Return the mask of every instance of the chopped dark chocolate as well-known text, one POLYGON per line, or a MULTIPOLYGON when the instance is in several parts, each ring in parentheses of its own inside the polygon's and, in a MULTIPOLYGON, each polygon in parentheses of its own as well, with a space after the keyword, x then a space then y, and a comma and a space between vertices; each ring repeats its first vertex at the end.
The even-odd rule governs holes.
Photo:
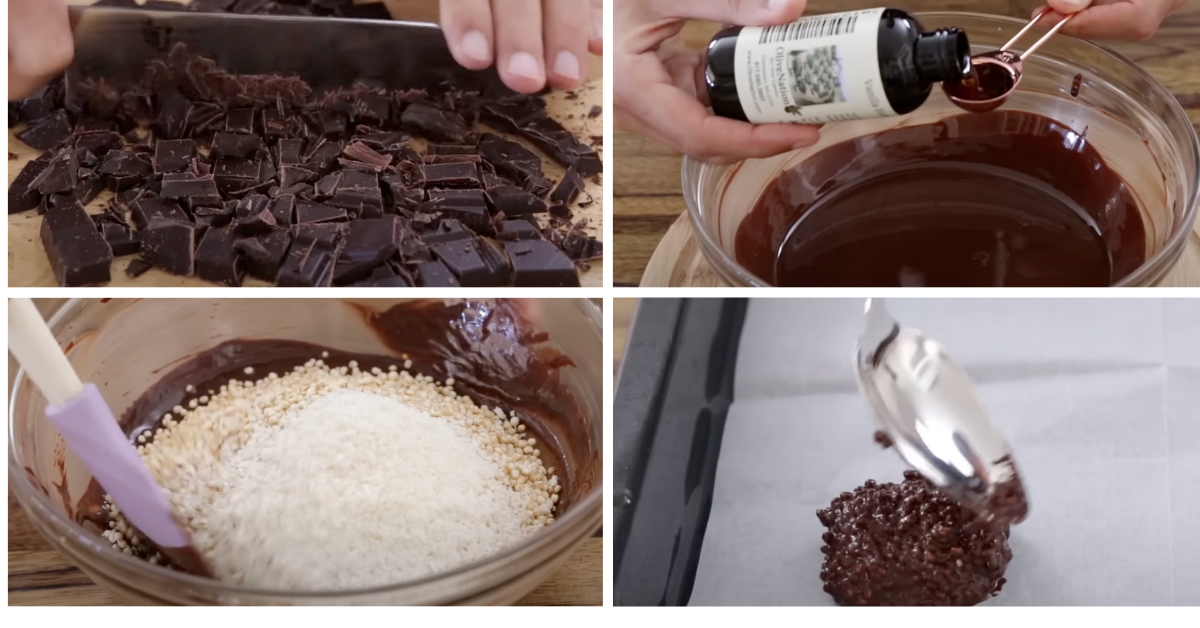
POLYGON ((27 121, 35 121, 47 117, 57 108, 56 99, 56 87, 54 83, 48 83, 38 88, 29 96, 16 103, 17 107, 22 118, 27 121))
POLYGON ((54 148, 71 138, 72 128, 66 111, 60 108, 51 115, 33 123, 25 130, 17 134, 17 138, 31 147, 40 150, 48 150, 54 148))
POLYGON ((317 111, 317 121, 319 133, 329 140, 338 139, 347 132, 347 121, 345 115, 341 112, 325 110, 317 111))
POLYGON ((184 222, 158 216, 153 216, 146 227, 140 231, 142 242, 141 257, 156 267, 176 275, 191 276, 194 270, 195 225, 189 222, 184 222))
POLYGON ((98 169, 100 173, 116 177, 132 177, 143 178, 154 174, 154 168, 145 155, 131 151, 124 151, 112 150, 106 154, 98 169))
POLYGON ((574 168, 568 168, 563 179, 549 197, 553 204, 568 205, 575 202, 584 186, 584 182, 574 168))
POLYGON ((95 155, 103 157, 110 151, 115 150, 119 150, 123 145, 123 141, 120 135, 115 132, 100 132, 98 133, 90 133, 78 136, 75 143, 77 148, 84 148, 95 155))
POLYGON ((303 167, 291 165, 282 165, 279 170, 279 179, 281 188, 290 188, 295 185, 311 181, 316 175, 316 173, 303 167))
POLYGON ((198 177, 188 171, 183 173, 168 174, 163 175, 162 187, 160 195, 167 199, 185 199, 190 207, 207 206, 219 206, 221 202, 221 197, 213 175, 198 177))
POLYGON ((262 140, 258 135, 224 132, 216 132, 212 144, 212 156, 219 158, 223 157, 241 159, 251 159, 262 146, 262 140))
POLYGON ((430 245, 438 243, 472 239, 475 235, 465 228, 460 221, 452 219, 441 220, 437 226, 421 233, 420 237, 423 242, 430 245))
POLYGON ((538 226, 525 219, 517 219, 513 220, 505 220, 499 223, 497 230, 497 239, 503 241, 508 241, 538 239, 542 239, 542 235, 538 226))
POLYGON ((236 134, 250 134, 254 133, 254 110, 251 108, 238 108, 229 112, 226 119, 225 131, 236 134))
POLYGON ((223 227, 229 224, 233 221, 235 214, 235 209, 231 209, 223 207, 199 207, 193 210, 195 221, 198 226, 213 227, 223 227))
POLYGON ((238 239, 232 226, 220 228, 209 228, 201 239, 195 253, 195 273, 204 280, 223 285, 235 287, 241 286, 245 272, 242 261, 235 249, 235 245, 238 239))
POLYGON ((580 287, 577 270, 574 263, 552 244, 543 240, 520 240, 503 242, 512 264, 514 280, 514 285, 520 287, 580 287))
POLYGON ((485 193, 493 213, 502 213, 507 216, 513 216, 547 212, 546 203, 536 196, 516 186, 507 185, 487 189, 485 193))
POLYGON ((78 180, 74 189, 74 194, 78 202, 86 206, 94 200, 103 190, 105 186, 104 180, 100 177, 96 176, 91 176, 85 179, 78 180))
POLYGON ((494 235, 495 231, 484 195, 481 190, 456 190, 435 189, 427 191, 429 200, 419 206, 417 211, 426 213, 437 212, 444 218, 453 218, 460 221, 469 228, 481 235, 494 235))
POLYGON ((602 113, 602 106, 596 105, 591 108, 587 115, 587 118, 592 119, 599 117, 602 113))
POLYGON ((332 167, 337 164, 337 160, 343 149, 341 142, 324 141, 318 144, 306 158, 304 164, 311 169, 315 170, 319 174, 327 174, 332 167))
POLYGON ((319 287, 331 285, 335 259, 335 250, 325 246, 318 241, 304 242, 296 238, 292 244, 284 260, 277 278, 277 285, 289 287, 319 287))
POLYGON ((294 215, 295 223, 299 225, 338 222, 345 222, 349 218, 345 209, 312 202, 296 202, 294 215))
MULTIPOLYGON (((391 100, 385 96, 374 94, 364 94, 359 96, 354 106, 353 115, 356 124, 380 125, 391 118, 390 106, 391 100)), ((386 12, 386 7, 382 9, 386 12)))
POLYGON ((113 256, 117 257, 139 253, 141 245, 140 237, 131 229, 127 226, 106 221, 100 228, 104 238, 108 243, 112 251, 113 256))
POLYGON ((271 200, 260 194, 251 194, 240 200, 236 208, 234 220, 233 231, 240 237, 257 235, 271 231, 277 224, 270 206, 271 200))
POLYGON ((281 194, 271 203, 271 212, 275 219, 276 224, 280 226, 289 226, 294 224, 294 220, 295 196, 291 194, 281 194))
POLYGON ((163 140, 156 143, 154 157, 154 171, 160 173, 175 173, 182 172, 188 169, 195 155, 195 142, 189 138, 180 140, 163 140))
POLYGON ((111 278, 110 269, 113 258, 113 251, 81 205, 75 203, 70 205, 47 210, 42 222, 40 236, 56 280, 63 287, 98 285, 109 282, 111 278))
POLYGON ((282 171, 284 165, 297 165, 302 163, 302 154, 304 141, 299 139, 279 139, 274 149, 274 155, 277 168, 282 171))
POLYGON ((336 171, 319 179, 314 185, 314 189, 315 195, 319 198, 329 198, 337 189, 343 175, 343 171, 336 171))
POLYGON ((457 287, 461 285, 457 278, 446 264, 439 260, 419 262, 416 268, 416 276, 418 284, 423 287, 457 287))
POLYGON ((154 267, 151 264, 140 258, 135 258, 129 262, 125 271, 127 276, 131 278, 137 278, 144 274, 154 267))
POLYGON ((43 195, 29 186, 48 166, 49 160, 37 159, 27 163, 10 185, 8 199, 9 197, 8 213, 13 214, 36 208, 41 203, 43 195))
POLYGON ((461 117, 454 113, 442 110, 427 104, 418 102, 408 105, 404 110, 401 117, 401 123, 405 126, 435 140, 453 143, 461 143, 465 140, 470 131, 461 117))
POLYGON ((572 218, 573 214, 565 205, 559 204, 550 205, 549 213, 552 217, 563 220, 568 220, 572 218))
POLYGON ((290 231, 285 229, 274 229, 270 233, 254 238, 245 238, 237 241, 234 248, 245 261, 247 270, 251 276, 269 282, 275 282, 284 258, 290 246, 292 238, 290 231))
POLYGON ((478 243, 473 239, 460 241, 437 243, 430 247, 436 258, 444 263, 454 274, 461 285, 468 287, 491 287, 505 285, 509 280, 503 268, 496 266, 492 257, 483 255, 478 243))
POLYGON ((438 144, 429 143, 426 148, 426 155, 433 155, 448 156, 453 155, 475 155, 477 151, 476 147, 468 145, 438 144))
POLYGON ((77 175, 78 163, 73 150, 63 150, 50 160, 46 168, 41 171, 34 180, 29 183, 29 187, 44 195, 73 192, 77 182, 77 175))
POLYGON ((511 178, 517 182, 523 184, 530 178, 541 178, 543 173, 541 158, 536 154, 521 144, 490 133, 486 133, 481 136, 478 145, 479 153, 494 167, 498 173, 511 178))
MULTIPOLYGON (((399 274, 388 264, 382 264, 374 268, 368 277, 353 284, 354 287, 411 287, 412 283, 409 278, 399 274)), ((343 264, 339 261, 339 267, 343 264)), ((337 271, 335 267, 335 275, 337 271)))
POLYGON ((392 156, 379 153, 360 141, 355 141, 346 147, 343 152, 346 157, 365 164, 376 172, 382 172, 392 161, 392 156))
POLYGON ((478 168, 474 163, 467 162, 463 163, 429 164, 423 165, 423 173, 426 183, 429 187, 468 189, 481 187, 482 183, 479 174, 478 168))

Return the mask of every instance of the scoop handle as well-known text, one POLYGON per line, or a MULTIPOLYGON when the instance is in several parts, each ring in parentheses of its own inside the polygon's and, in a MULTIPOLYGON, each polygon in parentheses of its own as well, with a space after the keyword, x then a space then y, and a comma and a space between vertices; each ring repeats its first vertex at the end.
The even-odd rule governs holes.
POLYGON ((9 302, 9 349, 51 405, 61 405, 82 393, 83 385, 33 302, 26 298, 11 298, 9 302))

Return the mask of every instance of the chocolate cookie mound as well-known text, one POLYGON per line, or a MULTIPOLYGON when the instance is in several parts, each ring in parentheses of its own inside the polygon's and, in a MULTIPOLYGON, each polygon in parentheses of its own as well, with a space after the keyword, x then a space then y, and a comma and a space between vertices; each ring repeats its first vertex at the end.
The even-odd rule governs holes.
POLYGON ((975 516, 948 496, 935 489, 917 471, 905 471, 903 484, 867 482, 852 493, 843 493, 816 514, 827 530, 823 535, 825 559, 820 573, 825 589, 840 606, 952 606, 975 605, 998 593, 1005 582, 1004 572, 1013 555, 1008 544, 1009 526, 985 526, 977 524, 975 516))

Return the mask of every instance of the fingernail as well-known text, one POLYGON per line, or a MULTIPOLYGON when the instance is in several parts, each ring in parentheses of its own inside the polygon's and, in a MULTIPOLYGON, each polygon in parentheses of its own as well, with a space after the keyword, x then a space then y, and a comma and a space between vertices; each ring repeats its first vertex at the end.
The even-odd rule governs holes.
POLYGON ((1071 7, 1080 7, 1084 5, 1086 0, 1058 0, 1063 4, 1067 5, 1071 7))
POLYGON ((463 37, 461 47, 462 53, 466 56, 472 59, 483 62, 491 62, 491 49, 486 35, 481 32, 476 30, 471 30, 463 37))
POLYGON ((592 24, 592 39, 600 41, 603 40, 603 14, 598 12, 592 24))
POLYGON ((508 67, 508 72, 516 75, 533 79, 541 79, 542 75, 540 65, 536 59, 530 54, 525 52, 519 52, 511 55, 508 67))
POLYGON ((767 5, 768 11, 772 14, 777 14, 783 11, 789 3, 789 0, 768 0, 767 5))
POLYGON ((568 51, 562 51, 557 54, 553 67, 553 72, 559 76, 573 80, 580 79, 580 65, 576 56, 568 51))

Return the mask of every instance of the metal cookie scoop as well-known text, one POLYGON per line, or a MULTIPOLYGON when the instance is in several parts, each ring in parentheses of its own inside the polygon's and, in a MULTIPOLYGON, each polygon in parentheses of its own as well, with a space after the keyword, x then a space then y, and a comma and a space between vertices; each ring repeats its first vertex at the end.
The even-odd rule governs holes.
POLYGON ((1002 105, 1017 88, 1023 73, 1023 60, 1031 55, 1063 26, 1073 18, 1075 14, 1069 14, 1023 53, 1018 53, 1008 50, 1049 11, 1045 7, 1009 41, 998 50, 971 56, 972 75, 961 82, 942 82, 943 91, 954 104, 965 110, 976 113, 991 111, 1002 105))
POLYGON ((880 299, 866 301, 865 324, 856 348, 856 371, 860 393, 866 398, 878 425, 904 460, 940 489, 989 520, 1015 523, 1024 520, 1028 507, 1009 443, 991 424, 965 371, 947 355, 942 346, 916 329, 901 326, 889 315, 880 299))

